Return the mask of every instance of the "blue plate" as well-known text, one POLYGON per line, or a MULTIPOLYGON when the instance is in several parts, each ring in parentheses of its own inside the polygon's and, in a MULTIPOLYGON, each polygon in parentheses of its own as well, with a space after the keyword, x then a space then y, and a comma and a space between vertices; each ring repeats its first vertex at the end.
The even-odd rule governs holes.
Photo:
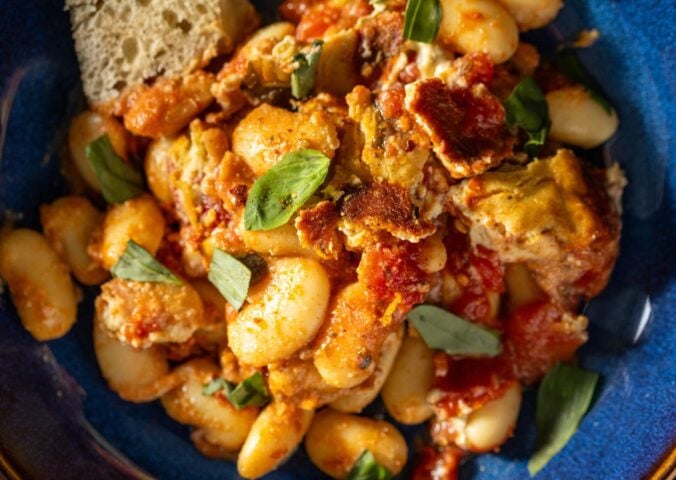
MULTIPOLYGON (((676 181, 676 166, 672 159, 676 150, 674 58, 675 5, 673 0, 570 1, 549 32, 532 36, 542 45, 552 44, 552 39, 569 38, 581 28, 598 27, 602 40, 582 54, 582 59, 616 106, 622 122, 617 137, 599 153, 620 162, 630 181, 626 194, 621 255, 608 290, 589 305, 587 313, 591 319, 590 342, 581 350, 581 364, 602 373, 604 379, 594 404, 574 437, 537 477, 543 479, 639 479, 654 469, 676 441, 676 295, 674 214, 676 181)), ((204 480, 238 478, 232 464, 203 458, 192 446, 186 428, 169 419, 158 404, 135 405, 122 401, 107 388, 96 367, 91 341, 92 291, 88 291, 77 326, 63 339, 38 346, 22 328, 7 295, 0 298, 0 463, 21 477, 38 479, 195 478, 204 480)), ((0 211, 22 212, 20 224, 37 228, 37 207, 62 193, 56 157, 70 116, 82 107, 77 68, 62 2, 54 0, 3 0, 0 21, 0 153, 0 211)), ((465 462, 460 478, 485 480, 527 478, 526 462, 534 443, 533 394, 529 392, 515 435, 498 454, 483 455, 465 462)), ((309 462, 302 451, 269 479, 324 478, 309 462)), ((419 430, 403 428, 411 442, 419 430)))

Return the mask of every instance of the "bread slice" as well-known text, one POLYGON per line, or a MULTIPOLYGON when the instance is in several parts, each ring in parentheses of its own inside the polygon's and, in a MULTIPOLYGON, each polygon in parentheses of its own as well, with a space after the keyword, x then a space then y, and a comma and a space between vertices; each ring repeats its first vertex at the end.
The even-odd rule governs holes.
POLYGON ((228 52, 257 24, 257 16, 253 7, 248 0, 66 0, 66 9, 70 11, 71 23, 85 94, 91 105, 115 99, 126 87, 132 87, 156 76, 174 76, 182 74, 204 65, 215 56, 228 52))

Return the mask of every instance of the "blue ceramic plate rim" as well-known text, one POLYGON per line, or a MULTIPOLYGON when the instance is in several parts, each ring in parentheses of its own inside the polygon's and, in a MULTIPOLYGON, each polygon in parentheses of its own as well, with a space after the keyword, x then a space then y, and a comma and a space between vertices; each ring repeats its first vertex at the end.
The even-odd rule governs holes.
MULTIPOLYGON (((674 44, 674 6, 669 2, 570 1, 548 36, 530 35, 543 45, 555 38, 569 38, 581 27, 598 26, 603 34, 600 43, 582 54, 582 60, 603 86, 619 112, 623 124, 617 137, 598 154, 619 160, 631 182, 626 194, 622 253, 608 291, 591 303, 587 312, 591 320, 590 341, 580 354, 582 365, 603 373, 602 387, 587 417, 567 447, 542 472, 537 478, 639 478, 649 473, 676 438, 676 370, 672 345, 676 344, 673 326, 676 279, 674 273, 674 194, 676 175, 671 169, 676 136, 669 121, 675 119, 674 44)), ((0 302, 0 453, 11 462, 21 478, 144 478, 143 470, 161 478, 238 478, 231 465, 202 458, 190 445, 186 429, 168 420, 157 405, 129 405, 107 390, 96 369, 90 342, 91 301, 84 302, 79 323, 66 338, 40 346, 22 330, 6 294, 0 302)), ((0 74, 2 101, 0 112, 0 209, 26 212, 20 223, 36 227, 36 206, 55 197, 60 190, 55 162, 67 119, 81 106, 67 21, 59 1, 4 1, 8 14, 0 19, 0 74)), ((463 466, 461 478, 491 479, 525 478, 525 462, 533 446, 532 396, 530 392, 514 438, 500 452, 473 459, 463 466)), ((321 478, 301 452, 270 479, 321 478)), ((413 438, 415 429, 403 428, 409 439, 413 438)), ((382 414, 382 407, 374 405, 370 413, 382 414)))

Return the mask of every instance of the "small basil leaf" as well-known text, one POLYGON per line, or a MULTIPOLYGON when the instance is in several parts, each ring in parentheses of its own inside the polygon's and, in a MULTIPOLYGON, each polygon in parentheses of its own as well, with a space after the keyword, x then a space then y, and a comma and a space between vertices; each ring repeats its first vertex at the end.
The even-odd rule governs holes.
POLYGON ((378 463, 373 455, 369 450, 365 450, 361 455, 353 467, 348 474, 347 480, 389 480, 393 478, 393 476, 389 470, 378 463))
POLYGON ((206 396, 212 396, 219 391, 224 390, 228 392, 235 388, 235 385, 222 378, 217 378, 203 385, 202 390, 202 394, 206 396))
POLYGON ((238 385, 229 393, 228 397, 233 406, 239 409, 249 406, 263 406, 270 400, 270 396, 268 392, 261 372, 256 372, 238 385))
POLYGON ((144 248, 132 240, 128 240, 126 248, 123 254, 110 271, 117 278, 142 282, 165 283, 177 285, 181 285, 183 282, 167 268, 158 261, 144 248))
POLYGON ((241 262, 234 257, 219 249, 215 249, 210 264, 208 275, 209 280, 219 291, 235 310, 239 310, 243 304, 247 296, 251 278, 251 271, 241 262))
POLYGON ((528 139, 525 145, 526 152, 530 155, 536 155, 545 142, 551 125, 548 108, 544 93, 533 79, 525 76, 517 85, 504 103, 506 114, 506 121, 509 126, 518 126, 527 133, 528 139))
POLYGON ((538 435, 538 447, 528 463, 529 471, 532 477, 547 464, 549 460, 561 450, 576 431, 580 422, 590 405, 598 378, 597 373, 587 371, 568 365, 559 363, 546 375, 540 385, 537 397, 536 414, 536 420, 538 435))
POLYGON ((261 372, 256 372, 238 385, 221 378, 215 379, 203 385, 202 394, 206 396, 211 396, 220 391, 224 391, 226 396, 230 402, 235 408, 240 409, 250 406, 262 406, 269 402, 270 396, 268 392, 261 372))
POLYGON ((143 179, 140 173, 124 161, 117 155, 107 134, 106 133, 89 144, 85 151, 100 183, 104 199, 109 203, 120 203, 138 196, 144 192, 143 179))
POLYGON ((261 257, 255 254, 248 254, 238 258, 239 261, 243 264, 250 270, 251 274, 250 285, 253 285, 262 279, 268 272, 268 266, 265 260, 261 257))
POLYGON ((609 101, 599 92, 590 76, 588 75, 578 57, 571 49, 568 48, 561 51, 557 56, 554 62, 557 69, 571 80, 583 86, 592 98, 604 108, 608 115, 612 115, 613 108, 609 101))
POLYGON ((330 159, 316 150, 306 149, 286 154, 283 159, 255 182, 251 189, 246 203, 244 215, 244 225, 247 230, 270 230, 285 224, 297 209, 301 207, 323 183, 329 171, 330 159))
POLYGON ((432 43, 435 39, 437 35, 441 21, 442 13, 439 0, 408 0, 405 13, 403 34, 404 38, 425 43, 432 43))
POLYGON ((408 317, 420 334, 425 342, 430 348, 444 351, 451 355, 474 356, 497 356, 501 351, 501 344, 498 332, 494 330, 465 320, 441 308, 430 305, 418 305, 408 313, 408 317))
POLYGON ((314 85, 317 65, 323 48, 323 42, 320 40, 315 40, 312 44, 309 53, 299 53, 294 57, 294 61, 299 65, 291 74, 291 92, 294 97, 298 99, 303 99, 309 95, 314 85))

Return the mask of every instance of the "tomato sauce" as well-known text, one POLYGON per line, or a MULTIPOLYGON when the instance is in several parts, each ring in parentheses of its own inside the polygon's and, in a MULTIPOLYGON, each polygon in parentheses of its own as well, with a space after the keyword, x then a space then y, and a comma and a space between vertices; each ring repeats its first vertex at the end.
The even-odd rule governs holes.
POLYGON ((279 6, 279 11, 283 19, 297 24, 308 9, 319 2, 319 0, 286 0, 279 6))
POLYGON ((465 454, 459 449, 452 447, 447 447, 440 450, 429 446, 424 446, 420 451, 417 465, 413 472, 412 477, 413 480, 456 480, 458 475, 458 470, 459 462, 465 454))
POLYGON ((354 26, 358 19, 369 14, 372 8, 366 0, 355 0, 348 2, 342 7, 332 5, 326 2, 313 2, 305 0, 298 2, 285 2, 280 9, 284 17, 298 22, 296 33, 297 41, 308 42, 320 38, 331 28, 337 32, 354 26))
POLYGON ((403 243, 399 244, 387 245, 380 244, 374 248, 366 251, 362 257, 359 268, 360 277, 364 280, 370 294, 378 301, 388 304, 394 300, 398 293, 400 300, 399 310, 408 310, 414 305, 422 302, 429 288, 429 277, 418 265, 416 258, 421 254, 419 245, 414 244, 403 243))
POLYGON ((507 319, 505 337, 505 351, 517 378, 526 383, 532 383, 538 380, 548 372, 557 362, 570 360, 579 346, 583 344, 586 339, 586 328, 573 329, 562 321, 563 311, 555 305, 546 301, 539 301, 516 309, 507 319))
POLYGON ((314 5, 306 10, 297 26, 296 33, 296 38, 300 41, 305 42, 309 42, 315 39, 321 38, 328 29, 340 20, 341 10, 342 9, 321 3, 314 5))
POLYGON ((490 57, 484 53, 470 53, 460 57, 453 62, 453 66, 461 73, 464 80, 469 87, 479 83, 490 85, 494 76, 494 64, 490 57))
POLYGON ((444 395, 435 403, 435 408, 444 410, 447 417, 454 417, 462 413, 460 409, 464 404, 473 410, 500 396, 513 383, 514 379, 510 366, 503 356, 492 358, 456 358, 443 353, 437 353, 434 358, 435 366, 435 376, 434 387, 442 391, 444 395))
POLYGON ((500 293, 505 292, 504 277, 504 267, 499 261, 496 253, 487 248, 480 245, 471 252, 468 236, 451 227, 445 238, 448 259, 446 269, 464 281, 462 296, 449 306, 450 311, 464 319, 489 325, 494 328, 501 328, 501 323, 491 316, 491 304, 488 296, 489 292, 500 293))

